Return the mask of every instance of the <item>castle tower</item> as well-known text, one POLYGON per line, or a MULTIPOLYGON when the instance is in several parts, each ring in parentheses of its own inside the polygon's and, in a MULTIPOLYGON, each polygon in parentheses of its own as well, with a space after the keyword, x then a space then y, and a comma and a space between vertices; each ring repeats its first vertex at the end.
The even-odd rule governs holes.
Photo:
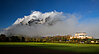
POLYGON ((76 32, 75 35, 75 37, 86 37, 87 36, 86 32, 76 32))

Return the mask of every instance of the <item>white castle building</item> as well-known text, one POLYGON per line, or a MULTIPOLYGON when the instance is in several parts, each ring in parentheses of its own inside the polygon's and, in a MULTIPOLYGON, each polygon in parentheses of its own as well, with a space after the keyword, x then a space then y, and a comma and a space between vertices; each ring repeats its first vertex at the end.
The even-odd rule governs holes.
POLYGON ((70 37, 70 39, 77 38, 82 39, 86 39, 86 38, 90 39, 94 38, 91 36, 87 36, 86 32, 77 32, 76 31, 75 36, 70 37))

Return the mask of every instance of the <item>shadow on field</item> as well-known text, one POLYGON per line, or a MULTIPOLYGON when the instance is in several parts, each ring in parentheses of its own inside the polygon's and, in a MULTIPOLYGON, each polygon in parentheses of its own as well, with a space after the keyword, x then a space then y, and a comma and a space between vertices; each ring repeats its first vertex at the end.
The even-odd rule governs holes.
POLYGON ((7 46, 2 45, 4 46, 0 46, 0 54, 82 54, 80 53, 76 53, 68 52, 57 50, 48 49, 44 48, 40 48, 31 46, 22 46, 24 45, 20 46, 19 45, 17 46, 18 45, 14 46, 9 45, 11 46, 5 45, 7 46))
POLYGON ((0 46, 0 54, 73 54, 75 53, 61 51, 57 50, 46 49, 44 48, 40 48, 29 46, 0 46))

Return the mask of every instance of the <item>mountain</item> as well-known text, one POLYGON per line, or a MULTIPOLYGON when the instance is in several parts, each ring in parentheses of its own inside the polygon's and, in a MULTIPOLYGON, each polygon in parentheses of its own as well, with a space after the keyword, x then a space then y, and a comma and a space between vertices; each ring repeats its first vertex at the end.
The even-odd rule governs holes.
POLYGON ((24 16, 23 18, 18 18, 15 22, 14 24, 29 25, 30 26, 36 24, 40 24, 53 25, 55 22, 60 21, 60 17, 56 15, 62 15, 60 13, 56 12, 44 13, 44 14, 38 11, 34 11, 33 13, 28 16, 24 16), (57 16, 57 17, 56 18, 56 16, 57 16))

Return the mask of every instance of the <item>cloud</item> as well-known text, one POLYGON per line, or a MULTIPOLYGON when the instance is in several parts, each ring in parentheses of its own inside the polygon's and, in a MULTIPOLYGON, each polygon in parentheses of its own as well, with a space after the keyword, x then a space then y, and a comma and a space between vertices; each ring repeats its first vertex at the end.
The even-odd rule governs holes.
POLYGON ((79 16, 75 14, 71 14, 60 12, 55 11, 42 13, 43 12, 35 11, 33 12, 29 15, 27 16, 22 17, 24 18, 18 18, 13 24, 13 25, 5 29, 4 33, 8 35, 8 36, 11 35, 20 35, 32 37, 37 37, 46 36, 61 35, 71 34, 77 32, 88 32, 86 33, 91 34, 96 37, 98 37, 99 31, 99 24, 91 24, 94 22, 87 23, 87 21, 83 21, 79 23, 79 20, 81 16, 79 14, 79 16), (92 34, 96 34, 97 35, 94 35, 92 34))
POLYGON ((82 30, 87 32, 88 34, 89 35, 94 37, 95 38, 99 38, 99 20, 98 22, 99 18, 89 18, 85 20, 83 20, 83 21, 79 23, 79 29, 77 30, 81 30, 82 28, 82 30))

